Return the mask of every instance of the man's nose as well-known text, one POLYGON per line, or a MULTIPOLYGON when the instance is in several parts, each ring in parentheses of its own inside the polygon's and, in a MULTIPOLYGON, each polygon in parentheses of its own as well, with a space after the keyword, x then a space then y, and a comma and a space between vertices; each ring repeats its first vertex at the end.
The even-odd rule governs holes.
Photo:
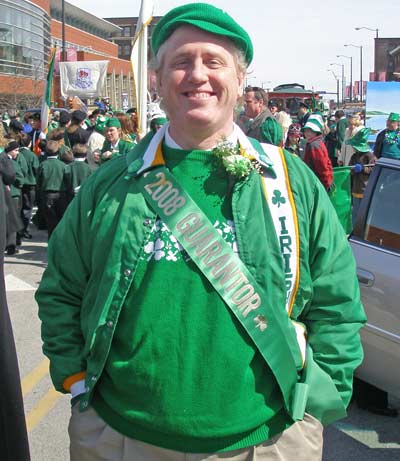
POLYGON ((200 59, 193 61, 190 71, 190 75, 189 77, 190 81, 198 83, 201 82, 205 81, 208 79, 207 66, 203 63, 204 62, 200 59))

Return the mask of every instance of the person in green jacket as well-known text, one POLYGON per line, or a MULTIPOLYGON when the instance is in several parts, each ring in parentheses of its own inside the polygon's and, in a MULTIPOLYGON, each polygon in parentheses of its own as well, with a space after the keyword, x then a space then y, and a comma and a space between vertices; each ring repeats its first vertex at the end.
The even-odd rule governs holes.
POLYGON ((84 183, 49 242, 48 265, 36 294, 42 326, 43 350, 50 360, 50 372, 57 391, 72 394, 72 413, 69 427, 71 460, 105 459, 110 460, 246 459, 321 460, 323 425, 344 417, 351 396, 353 371, 363 361, 359 330, 365 322, 351 249, 324 188, 302 160, 276 146, 249 139, 233 121, 234 108, 243 91, 246 71, 254 53, 249 35, 231 16, 210 4, 192 3, 172 9, 156 24, 152 38, 158 89, 170 121, 155 133, 148 133, 133 150, 106 163, 84 183))
POLYGON ((33 208, 36 200, 36 176, 38 171, 39 165, 38 157, 34 154, 30 148, 31 146, 31 137, 25 133, 20 134, 20 146, 19 155, 25 159, 27 166, 27 172, 22 190, 22 208, 21 215, 24 226, 21 236, 30 240, 32 236, 29 231, 29 226, 31 221, 33 208))
POLYGON ((67 167, 62 161, 58 159, 59 153, 59 147, 57 142, 53 140, 48 140, 46 147, 46 160, 41 163, 38 170, 37 177, 38 204, 41 212, 45 219, 48 233, 49 240, 55 228, 61 219, 67 206, 67 185, 68 181, 67 174, 67 167))
POLYGON ((130 150, 134 147, 134 141, 127 138, 122 139, 122 135, 121 124, 117 117, 113 117, 108 119, 105 125, 104 131, 105 135, 105 140, 103 146, 101 150, 101 163, 103 163, 118 156, 126 154, 130 150))
POLYGON ((20 218, 22 189, 25 181, 25 176, 27 168, 26 163, 23 158, 18 160, 19 155, 19 145, 17 141, 13 140, 5 146, 5 151, 2 155, 7 155, 12 161, 12 165, 15 171, 15 180, 8 186, 11 200, 7 205, 9 207, 7 215, 7 235, 6 248, 8 256, 18 253, 17 246, 21 244, 19 232, 22 230, 22 223, 20 218))
POLYGON ((74 161, 67 166, 68 187, 67 188, 68 197, 68 201, 72 200, 78 192, 80 188, 86 180, 91 174, 92 170, 86 161, 86 158, 88 149, 85 144, 77 144, 73 147, 74 161))

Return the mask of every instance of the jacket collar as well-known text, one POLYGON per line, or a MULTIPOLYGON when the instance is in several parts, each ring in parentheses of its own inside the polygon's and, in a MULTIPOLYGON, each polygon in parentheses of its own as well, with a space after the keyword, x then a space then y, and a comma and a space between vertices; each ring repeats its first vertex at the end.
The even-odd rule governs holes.
MULTIPOLYGON (((128 170, 128 177, 138 176, 150 169, 160 166, 165 165, 164 159, 162 153, 162 142, 166 134, 169 124, 168 122, 159 129, 154 135, 147 135, 137 147, 138 148, 129 152, 127 156, 128 170)), ((273 170, 273 163, 264 151, 261 145, 255 140, 250 141, 238 125, 234 124, 234 134, 242 149, 245 150, 248 156, 256 159, 264 170, 273 170)))

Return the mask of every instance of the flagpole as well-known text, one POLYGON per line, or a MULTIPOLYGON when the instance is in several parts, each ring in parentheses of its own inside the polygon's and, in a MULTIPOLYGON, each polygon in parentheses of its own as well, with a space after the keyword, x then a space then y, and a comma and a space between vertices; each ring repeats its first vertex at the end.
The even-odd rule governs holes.
POLYGON ((139 110, 140 118, 140 123, 141 131, 145 133, 147 132, 147 68, 147 57, 148 49, 147 45, 148 41, 148 32, 147 27, 144 27, 143 33, 141 37, 142 42, 142 46, 140 48, 141 53, 140 58, 140 74, 141 76, 139 97, 140 99, 140 112, 139 110))
POLYGON ((148 45, 148 35, 147 26, 152 22, 153 0, 142 0, 131 55, 131 61, 134 83, 135 96, 137 107, 139 135, 144 135, 147 131, 147 117, 148 71, 147 67, 148 45))

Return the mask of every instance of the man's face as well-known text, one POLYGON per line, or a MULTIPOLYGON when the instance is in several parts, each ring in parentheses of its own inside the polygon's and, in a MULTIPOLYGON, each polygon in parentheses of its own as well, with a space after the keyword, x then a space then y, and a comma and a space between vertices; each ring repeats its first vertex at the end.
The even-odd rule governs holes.
POLYGON ((300 106, 298 110, 298 115, 300 116, 304 116, 306 112, 306 109, 302 106, 300 106))
POLYGON ((17 148, 9 152, 9 156, 10 155, 12 159, 16 159, 17 158, 19 153, 19 149, 17 148))
POLYGON ((399 122, 395 121, 387 120, 386 126, 389 131, 394 131, 398 130, 399 126, 399 122))
POLYGON ((233 117, 233 110, 239 97, 242 93, 243 77, 237 69, 235 48, 229 40, 206 32, 194 27, 182 26, 176 30, 166 42, 163 57, 161 68, 157 73, 158 92, 162 96, 170 122, 171 133, 184 130, 199 131, 211 135, 218 133, 229 135, 232 129, 233 117))
POLYGON ((108 141, 114 144, 117 142, 120 136, 120 128, 116 127, 107 127, 105 130, 105 136, 108 141))
POLYGON ((270 112, 273 114, 277 113, 278 111, 278 107, 273 105, 269 107, 270 112))
POLYGON ((255 94, 254 91, 250 91, 245 93, 244 98, 244 103, 245 115, 250 118, 254 118, 263 111, 264 107, 264 103, 263 99, 258 100, 255 98, 255 94))
POLYGON ((317 136, 319 134, 308 128, 307 128, 303 130, 303 132, 304 136, 307 141, 317 136))

